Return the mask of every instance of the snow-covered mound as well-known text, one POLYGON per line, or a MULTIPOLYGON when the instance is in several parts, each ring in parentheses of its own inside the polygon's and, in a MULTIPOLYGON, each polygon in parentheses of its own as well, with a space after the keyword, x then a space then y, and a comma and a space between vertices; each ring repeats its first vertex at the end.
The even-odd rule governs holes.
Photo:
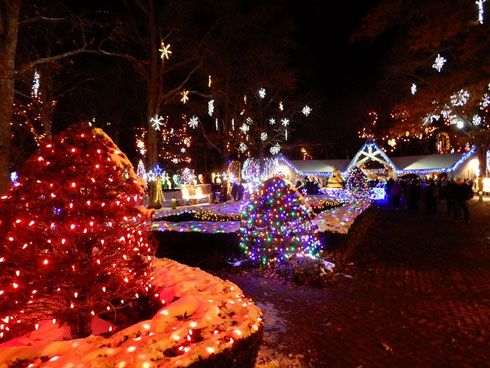
POLYGON ((319 231, 323 232, 327 231, 344 234, 347 234, 350 228, 358 216, 371 206, 373 201, 369 199, 358 199, 348 203, 347 203, 342 206, 331 209, 318 214, 312 222, 318 227, 319 231))
POLYGON ((164 306, 150 320, 142 321, 116 333, 109 337, 95 336, 73 340, 57 341, 18 339, 19 346, 0 348, 0 368, 8 367, 17 361, 23 361, 26 367, 72 368, 105 367, 125 368, 136 367, 146 368, 159 367, 185 367, 233 348, 235 344, 262 330, 262 315, 260 310, 251 300, 244 297, 242 291, 234 284, 211 275, 197 268, 189 267, 168 259, 153 259, 153 284, 164 306))

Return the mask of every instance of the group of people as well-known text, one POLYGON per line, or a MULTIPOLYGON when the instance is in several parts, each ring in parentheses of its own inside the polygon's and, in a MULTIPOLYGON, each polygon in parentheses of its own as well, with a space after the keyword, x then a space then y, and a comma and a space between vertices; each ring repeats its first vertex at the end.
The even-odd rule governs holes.
POLYGON ((425 211, 429 214, 435 214, 439 205, 445 202, 446 212, 458 221, 463 213, 464 222, 469 222, 469 213, 467 201, 473 197, 472 183, 461 178, 454 180, 445 178, 436 180, 430 179, 423 181, 416 178, 411 180, 399 179, 400 180, 389 179, 386 185, 386 190, 389 200, 395 208, 399 208, 401 203, 402 198, 408 211, 415 213, 418 212, 421 203, 425 205, 425 211))
POLYGON ((245 187, 240 181, 236 181, 232 183, 230 187, 229 187, 227 182, 223 179, 220 183, 212 182, 212 194, 211 203, 223 203, 227 202, 230 198, 235 201, 240 201, 244 197, 245 191, 245 187))

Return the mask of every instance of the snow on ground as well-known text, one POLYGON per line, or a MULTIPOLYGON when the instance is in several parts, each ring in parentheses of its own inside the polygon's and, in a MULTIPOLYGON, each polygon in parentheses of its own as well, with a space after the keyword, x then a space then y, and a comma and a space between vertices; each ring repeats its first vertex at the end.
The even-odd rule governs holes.
POLYGON ((242 291, 234 284, 229 281, 224 281, 197 268, 189 267, 168 259, 155 259, 153 263, 152 283, 164 305, 151 319, 137 323, 108 337, 96 336, 71 340, 61 340, 64 336, 64 329, 53 327, 51 336, 45 329, 45 337, 38 339, 33 338, 34 332, 22 339, 17 339, 17 346, 0 348, 0 368, 8 367, 17 360, 28 360, 29 367, 58 368, 69 368, 108 367, 123 368, 184 367, 230 348, 237 340, 246 338, 260 329, 262 325, 262 312, 251 300, 244 297, 242 291), (53 337, 61 339, 53 342, 53 337))
MULTIPOLYGON (((321 232, 327 231, 345 234, 347 233, 357 217, 372 204, 372 200, 366 199, 356 199, 344 202, 342 206, 336 207, 318 214, 313 221, 321 232)), ((164 231, 192 232, 215 233, 234 233, 238 231, 240 227, 240 221, 234 221, 223 222, 217 221, 184 221, 180 222, 162 221, 153 221, 153 230, 164 231)), ((243 202, 234 201, 219 204, 186 206, 175 209, 167 208, 160 209, 155 212, 154 218, 158 218, 163 216, 176 215, 188 212, 207 211, 226 216, 237 216, 241 213, 240 208, 243 202)), ((310 196, 316 199, 323 199, 328 200, 333 198, 326 196, 320 196, 310 196)))
POLYGON ((347 234, 350 228, 354 222, 357 216, 363 212, 371 205, 373 201, 369 199, 359 199, 345 204, 339 207, 336 207, 318 214, 312 222, 318 227, 319 231, 324 232, 326 231, 347 234))

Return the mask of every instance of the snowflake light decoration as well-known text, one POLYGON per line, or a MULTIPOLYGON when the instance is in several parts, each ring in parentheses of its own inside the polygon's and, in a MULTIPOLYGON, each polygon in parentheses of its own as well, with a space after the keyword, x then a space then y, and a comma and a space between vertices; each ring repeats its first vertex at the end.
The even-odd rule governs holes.
POLYGON ((467 102, 470 96, 469 92, 463 89, 461 89, 461 90, 450 96, 451 104, 454 106, 464 106, 467 102))
POLYGON ((34 75, 32 87, 32 93, 35 98, 37 98, 40 85, 40 76, 38 72, 36 71, 35 70, 34 75))
POLYGON ((464 127, 465 123, 463 119, 461 117, 457 116, 452 116, 451 119, 451 124, 456 126, 458 129, 462 129, 464 127))
POLYGON ((238 148, 240 152, 245 153, 243 152, 247 151, 248 147, 245 143, 242 142, 242 144, 241 142, 238 148))
POLYGON ((285 118, 283 118, 282 120, 281 118, 281 122, 284 127, 287 127, 289 124, 290 123, 289 119, 285 118))
POLYGON ((189 99, 188 95, 189 91, 185 90, 181 92, 181 95, 182 97, 180 101, 185 104, 189 99))
POLYGON ((166 45, 165 45, 163 41, 161 41, 161 46, 159 50, 161 54, 160 56, 162 60, 165 59, 169 59, 170 54, 172 54, 172 51, 170 51, 170 44, 166 45))
POLYGON ((441 110, 441 114, 445 119, 449 118, 452 112, 452 111, 448 105, 444 105, 443 109, 441 110))
POLYGON ((188 121, 188 125, 189 127, 194 129, 198 127, 198 123, 199 121, 197 117, 196 116, 192 116, 190 120, 188 121))
POLYGON ((266 141, 268 137, 267 133, 266 132, 262 132, 260 136, 260 137, 262 141, 266 141))
POLYGON ((211 116, 213 115, 214 111, 214 99, 208 102, 208 115, 211 116))
POLYGON ((485 93, 482 98, 482 100, 480 104, 481 107, 485 108, 490 105, 490 96, 486 93, 485 93))
POLYGON ((248 118, 247 116, 246 121, 250 126, 253 122, 253 119, 249 117, 248 118))
POLYGON ((479 126, 481 124, 481 120, 482 120, 480 116, 478 115, 474 115, 472 119, 472 124, 476 126, 479 126))
POLYGON ((160 127, 163 126, 163 117, 157 114, 149 120, 152 126, 155 130, 160 130, 160 127))
POLYGON ((277 142, 274 146, 270 147, 270 153, 275 155, 276 153, 277 155, 280 151, 281 147, 277 142))
POLYGON ((146 152, 145 145, 144 141, 140 139, 139 138, 136 142, 137 148, 138 148, 141 155, 145 155, 146 152))
POLYGON ((265 98, 266 94, 266 92, 265 88, 260 88, 262 89, 259 89, 258 93, 261 99, 262 97, 262 99, 265 98))
POLYGON ((243 123, 240 127, 239 129, 241 130, 243 134, 247 134, 247 132, 248 132, 250 128, 247 124, 243 123))
POLYGON ((439 72, 440 72, 443 66, 447 60, 439 54, 438 54, 435 60, 433 65, 431 66, 435 69, 439 72))
POLYGON ((305 105, 302 110, 302 112, 306 117, 309 116, 310 112, 311 114, 312 109, 307 105, 305 105))
POLYGON ((431 114, 427 114, 423 119, 423 125, 432 124, 434 120, 435 121, 439 119, 440 116, 439 115, 434 113, 429 113, 431 114))
POLYGON ((270 118, 269 120, 269 124, 271 125, 275 125, 276 121, 274 118, 270 118))
POLYGON ((412 83, 411 88, 411 94, 414 95, 415 95, 415 94, 417 91, 417 85, 414 83, 412 83))
POLYGON ((181 153, 185 153, 186 152, 186 148, 184 147, 183 146, 180 150, 181 153))
POLYGON ((175 164, 178 164, 179 160, 177 158, 173 158, 171 161, 175 164))

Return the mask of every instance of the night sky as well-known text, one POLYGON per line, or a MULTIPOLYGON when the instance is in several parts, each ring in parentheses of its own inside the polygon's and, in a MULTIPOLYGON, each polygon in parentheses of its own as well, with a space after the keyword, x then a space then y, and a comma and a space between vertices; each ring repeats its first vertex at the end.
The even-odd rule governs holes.
MULTIPOLYGON (((377 44, 353 43, 348 38, 360 25, 362 19, 375 4, 373 0, 359 2, 354 6, 351 2, 301 1, 286 0, 283 16, 292 18, 297 27, 293 34, 297 44, 297 54, 292 55, 292 62, 300 79, 298 89, 298 96, 308 96, 307 103, 314 107, 313 112, 304 123, 298 124, 292 136, 287 154, 293 158, 299 154, 299 147, 307 146, 314 158, 343 158, 355 154, 362 142, 357 137, 357 131, 372 107, 373 91, 380 73, 384 52, 382 45, 377 44)), ((129 126, 144 120, 144 97, 131 76, 135 73, 129 68, 121 68, 113 58, 81 55, 73 59, 74 68, 87 74, 84 88, 60 100, 55 125, 55 133, 75 121, 90 120, 96 115, 97 121, 111 122, 110 126, 102 126, 131 158, 135 155, 134 130, 129 126)), ((106 6, 106 3, 91 2, 82 5, 93 7, 106 6)), ((110 2, 113 9, 121 6, 122 2, 110 2)))

